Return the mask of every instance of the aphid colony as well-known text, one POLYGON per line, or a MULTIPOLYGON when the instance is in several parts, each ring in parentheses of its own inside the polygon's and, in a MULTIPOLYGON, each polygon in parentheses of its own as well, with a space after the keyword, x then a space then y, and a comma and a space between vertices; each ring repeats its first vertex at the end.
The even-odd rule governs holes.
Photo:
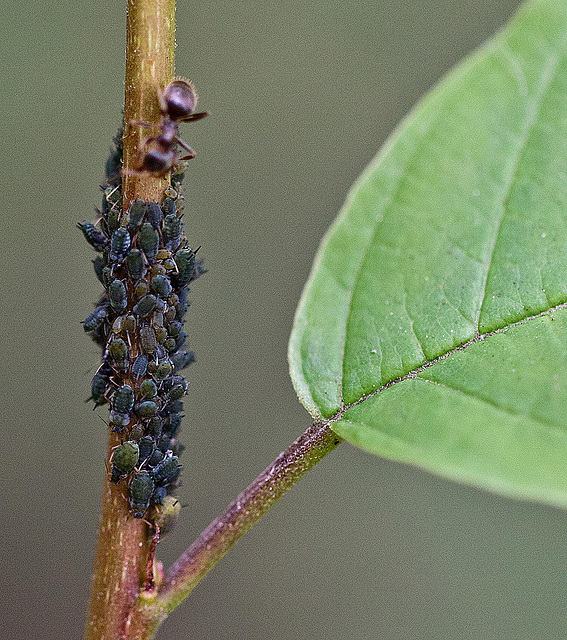
POLYGON ((181 445, 177 439, 183 408, 182 398, 187 392, 188 382, 178 373, 194 361, 194 354, 185 348, 186 334, 183 329, 189 284, 203 273, 202 263, 189 246, 183 232, 180 190, 181 174, 174 175, 163 204, 136 200, 123 213, 120 190, 121 140, 117 135, 116 147, 106 164, 107 183, 103 188, 103 204, 98 226, 85 221, 78 225, 90 245, 100 254, 93 262, 95 272, 105 289, 93 312, 84 320, 83 327, 103 350, 102 363, 92 379, 91 398, 97 406, 110 403, 109 424, 113 431, 124 435, 124 441, 114 449, 110 466, 111 482, 125 482, 131 510, 135 518, 143 518, 150 506, 154 505, 150 518, 156 519, 172 499, 168 497, 179 483, 181 445))

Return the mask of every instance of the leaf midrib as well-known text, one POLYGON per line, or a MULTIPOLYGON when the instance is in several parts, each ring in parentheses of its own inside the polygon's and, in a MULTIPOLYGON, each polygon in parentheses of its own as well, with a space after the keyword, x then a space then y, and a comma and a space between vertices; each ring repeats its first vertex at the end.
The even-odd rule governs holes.
MULTIPOLYGON (((445 360, 451 356, 491 337, 500 334, 505 333, 511 328, 522 325, 561 310, 567 309, 567 301, 565 301, 536 314, 483 334, 478 333, 468 341, 448 351, 433 359, 426 362, 409 372, 393 380, 389 381, 370 393, 364 395, 356 401, 349 404, 344 404, 332 417, 321 420, 321 424, 331 424, 342 419, 345 413, 350 409, 359 405, 385 391, 391 387, 407 380, 421 380, 425 382, 433 382, 423 378, 418 378, 418 374, 445 360)), ((543 422, 535 418, 529 417, 529 419, 551 429, 551 425, 543 422)), ((441 383, 435 383, 457 392, 458 390, 441 383)), ((483 401, 483 399, 472 394, 466 394, 479 400, 483 401)), ((502 410, 507 410, 497 405, 491 405, 502 410)), ((520 416, 524 414, 513 414, 520 416)))

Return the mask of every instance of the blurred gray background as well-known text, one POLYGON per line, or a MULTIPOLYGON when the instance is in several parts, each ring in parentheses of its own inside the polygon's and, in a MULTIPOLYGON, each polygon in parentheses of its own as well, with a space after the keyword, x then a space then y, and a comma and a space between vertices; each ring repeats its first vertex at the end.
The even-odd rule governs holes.
MULTIPOLYGON (((186 228, 192 244, 200 244, 210 272, 194 285, 187 327, 199 361, 187 371, 191 384, 183 433, 185 470, 181 498, 186 506, 176 530, 158 547, 162 559, 169 564, 228 502, 310 423, 297 400, 287 374, 286 347, 295 307, 320 238, 336 214, 351 183, 411 106, 442 74, 501 25, 517 6, 516 0, 426 0, 403 3, 387 1, 191 2, 178 2, 177 71, 194 79, 210 119, 181 128, 183 137, 199 151, 186 176, 186 228)), ((100 418, 84 401, 100 354, 79 325, 101 291, 90 264, 93 255, 74 224, 94 218, 107 152, 119 121, 123 90, 125 2, 51 3, 26 0, 4 8, 0 35, 5 48, 1 75, 3 139, 2 203, 2 376, 0 400, 3 419, 2 638, 78 639, 82 633, 97 527, 106 433, 100 418)), ((224 559, 161 629, 159 639, 320 640, 553 640, 565 637, 566 513, 544 506, 509 501, 375 458, 344 443, 281 501, 224 559)))

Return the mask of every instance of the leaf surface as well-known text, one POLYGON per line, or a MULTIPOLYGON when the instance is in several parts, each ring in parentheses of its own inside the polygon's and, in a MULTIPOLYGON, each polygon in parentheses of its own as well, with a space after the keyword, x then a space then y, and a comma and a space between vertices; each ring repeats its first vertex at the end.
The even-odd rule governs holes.
POLYGON ((526 4, 503 31, 462 63, 417 106, 355 184, 341 212, 323 240, 297 310, 289 347, 290 373, 299 398, 315 418, 332 420, 335 431, 357 446, 377 454, 423 466, 431 471, 516 496, 567 505, 567 312, 561 306, 567 302, 567 2, 555 0, 540 0, 526 4))

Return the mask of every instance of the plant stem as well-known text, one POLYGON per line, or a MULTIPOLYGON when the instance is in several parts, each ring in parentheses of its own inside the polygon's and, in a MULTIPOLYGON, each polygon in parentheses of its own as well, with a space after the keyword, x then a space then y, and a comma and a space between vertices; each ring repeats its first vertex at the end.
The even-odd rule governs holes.
POLYGON ((135 121, 143 121, 157 124, 161 121, 158 94, 173 79, 174 71, 175 37, 175 0, 128 0, 124 122, 124 152, 123 201, 125 210, 133 198, 142 198, 149 201, 162 202, 165 188, 169 185, 169 176, 158 178, 145 173, 141 175, 132 175, 128 172, 135 168, 137 156, 145 140, 158 131, 142 127, 135 121))
POLYGON ((197 539, 180 557, 169 571, 155 599, 140 598, 138 614, 132 624, 137 627, 135 638, 152 638, 157 628, 167 617, 191 592, 200 581, 228 551, 242 535, 248 531, 273 504, 309 470, 343 440, 330 429, 330 422, 322 424, 315 423, 286 450, 279 455, 201 534, 197 539))
MULTIPOLYGON (((141 198, 160 202, 169 180, 148 175, 128 175, 129 171, 135 167, 138 152, 144 138, 150 134, 131 121, 146 121, 160 123, 160 114, 157 90, 166 86, 172 80, 174 67, 175 24, 174 18, 175 0, 128 0, 125 96, 123 204, 125 210, 133 198, 141 198)), ((91 599, 84 640, 115 640, 128 637, 126 623, 146 576, 146 568, 151 540, 146 523, 131 516, 122 486, 111 483, 106 472, 103 489, 101 519, 92 585, 91 599)), ((119 434, 110 433, 108 448, 108 461, 113 450, 123 439, 119 434)))

